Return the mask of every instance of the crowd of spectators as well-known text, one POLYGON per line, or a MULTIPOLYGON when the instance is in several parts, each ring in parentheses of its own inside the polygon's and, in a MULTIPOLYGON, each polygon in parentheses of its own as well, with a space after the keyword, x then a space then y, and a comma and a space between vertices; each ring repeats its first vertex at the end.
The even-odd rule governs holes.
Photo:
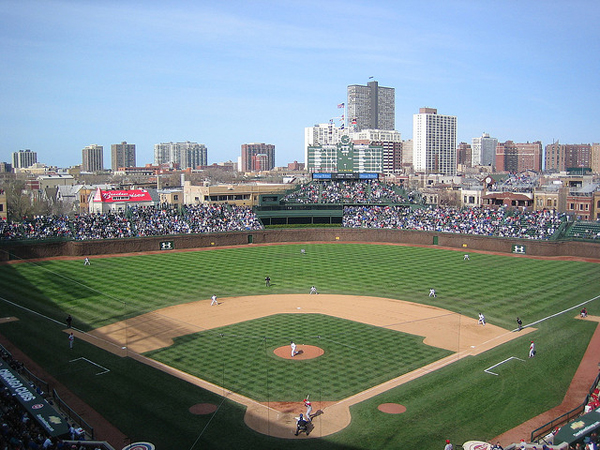
POLYGON ((408 200, 397 192, 394 186, 374 180, 372 181, 334 181, 312 182, 285 196, 282 200, 288 203, 301 203, 306 204, 317 203, 404 203, 408 200))
MULTIPOLYGON (((7 387, 3 386, 0 390, 0 450, 85 450, 100 449, 95 444, 80 442, 65 441, 59 438, 49 436, 44 430, 27 412, 7 387)), ((21 373, 24 366, 0 345, 0 356, 15 372, 21 373)), ((75 430, 74 426, 71 426, 73 440, 77 440, 82 438, 75 430)), ((43 394, 40 389, 36 388, 38 394, 43 394)))
POLYGON ((348 206, 344 208, 343 221, 343 227, 356 228, 371 228, 402 229, 503 237, 533 239, 549 239, 557 230, 565 216, 553 211, 527 211, 474 207, 461 209, 448 207, 426 208, 413 209, 406 206, 389 205, 391 206, 348 206))
POLYGON ((525 172, 517 174, 510 174, 504 180, 498 181, 492 186, 492 190, 497 191, 508 191, 531 192, 539 183, 539 175, 533 172, 525 172))
POLYGON ((262 225, 251 208, 231 205, 203 205, 188 205, 181 208, 166 205, 138 207, 133 207, 121 212, 117 212, 77 215, 71 218, 67 216, 41 216, 19 222, 0 221, 0 239, 37 239, 64 238, 80 240, 140 237, 155 235, 164 235, 252 230, 263 229, 262 225))

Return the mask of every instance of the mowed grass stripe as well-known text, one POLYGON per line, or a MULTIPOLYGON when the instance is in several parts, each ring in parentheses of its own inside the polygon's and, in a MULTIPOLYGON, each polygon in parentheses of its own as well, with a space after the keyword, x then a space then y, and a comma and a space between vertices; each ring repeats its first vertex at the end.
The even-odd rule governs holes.
POLYGON ((313 283, 323 293, 379 296, 432 304, 473 316, 482 311, 505 327, 511 327, 516 315, 525 316, 524 320, 531 322, 549 314, 550 310, 560 310, 596 295, 591 279, 597 280, 600 274, 599 265, 586 263, 536 260, 499 255, 471 254, 471 261, 462 261, 463 253, 426 248, 360 244, 312 244, 271 246, 107 258, 92 258, 92 266, 83 266, 82 260, 64 261, 49 261, 0 267, 0 281, 11 285, 11 292, 22 302, 54 304, 77 317, 85 327, 94 328, 119 319, 115 309, 121 313, 121 318, 137 315, 167 306, 206 299, 215 294, 222 298, 229 296, 307 292, 313 283), (438 299, 429 299, 427 295, 430 286, 438 291, 438 299), (268 274, 272 280, 272 288, 264 288, 264 278, 268 274), (307 248, 306 255, 300 255, 300 248, 307 248), (16 277, 21 283, 10 283, 16 277))

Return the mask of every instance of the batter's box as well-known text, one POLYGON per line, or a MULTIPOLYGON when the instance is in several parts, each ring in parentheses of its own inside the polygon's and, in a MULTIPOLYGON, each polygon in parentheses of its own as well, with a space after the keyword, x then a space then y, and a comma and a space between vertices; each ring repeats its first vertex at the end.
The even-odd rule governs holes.
POLYGON ((515 359, 524 362, 524 360, 520 358, 516 357, 510 357, 484 370, 484 372, 497 376, 499 375, 499 374, 492 372, 491 369, 493 369, 509 361, 515 359))

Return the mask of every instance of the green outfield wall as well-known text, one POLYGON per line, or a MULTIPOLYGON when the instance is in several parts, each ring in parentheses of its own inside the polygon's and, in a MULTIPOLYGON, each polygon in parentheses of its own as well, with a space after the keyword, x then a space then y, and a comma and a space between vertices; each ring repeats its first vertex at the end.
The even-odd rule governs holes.
POLYGON ((600 243, 567 240, 543 241, 445 233, 424 232, 407 230, 343 228, 294 228, 290 229, 273 229, 243 232, 215 233, 104 240, 74 241, 0 241, 0 261, 57 257, 79 257, 99 255, 160 251, 167 252, 177 250, 212 247, 301 242, 359 242, 388 243, 447 247, 471 251, 486 251, 548 257, 567 256, 585 258, 600 259, 600 243))

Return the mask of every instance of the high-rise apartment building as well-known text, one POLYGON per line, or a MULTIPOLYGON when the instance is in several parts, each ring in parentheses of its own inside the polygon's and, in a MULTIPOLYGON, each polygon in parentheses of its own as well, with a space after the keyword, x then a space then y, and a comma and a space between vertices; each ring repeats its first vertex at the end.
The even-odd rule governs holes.
POLYGON ((205 145, 194 142, 187 141, 174 143, 173 142, 156 144, 154 146, 154 165, 161 165, 166 164, 178 167, 181 169, 195 168, 207 165, 207 149, 205 145))
POLYGON ((438 173, 446 175, 456 175, 457 168, 456 151, 457 118, 455 116, 441 115, 437 114, 437 109, 431 108, 420 108, 419 113, 413 115, 413 163, 415 171, 429 173, 438 173))
POLYGON ((517 173, 529 170, 540 172, 542 169, 542 143, 538 141, 531 143, 515 143, 512 141, 507 141, 503 143, 498 143, 496 150, 496 171, 501 172, 510 172, 517 173))
POLYGON ((493 166, 495 163, 496 148, 498 143, 498 139, 490 137, 489 133, 483 133, 481 137, 473 138, 472 141, 472 158, 471 163, 472 167, 479 166, 493 166))
POLYGON ((20 150, 12 153, 12 168, 24 168, 29 167, 37 162, 37 152, 33 152, 28 149, 24 150, 20 150))
POLYGON ((119 168, 134 167, 136 166, 136 148, 135 144, 129 144, 124 141, 119 144, 111 144, 111 167, 113 172, 116 172, 119 168))
POLYGON ((275 166, 275 145, 262 143, 250 143, 248 144, 242 144, 241 149, 241 163, 240 172, 255 172, 272 170, 275 166))
POLYGON ((383 87, 379 86, 377 81, 373 81, 365 85, 351 85, 347 87, 347 119, 354 129, 353 131, 360 131, 366 129, 395 130, 395 88, 383 87))
POLYGON ((103 146, 95 144, 82 148, 82 171, 91 173, 103 170, 103 146))
POLYGON ((589 144, 561 144, 557 142, 545 146, 545 170, 565 171, 569 169, 591 168, 592 146, 589 144))
POLYGON ((462 165, 468 167, 472 167, 472 154, 473 150, 470 144, 464 142, 460 142, 458 146, 457 151, 457 164, 462 165))

